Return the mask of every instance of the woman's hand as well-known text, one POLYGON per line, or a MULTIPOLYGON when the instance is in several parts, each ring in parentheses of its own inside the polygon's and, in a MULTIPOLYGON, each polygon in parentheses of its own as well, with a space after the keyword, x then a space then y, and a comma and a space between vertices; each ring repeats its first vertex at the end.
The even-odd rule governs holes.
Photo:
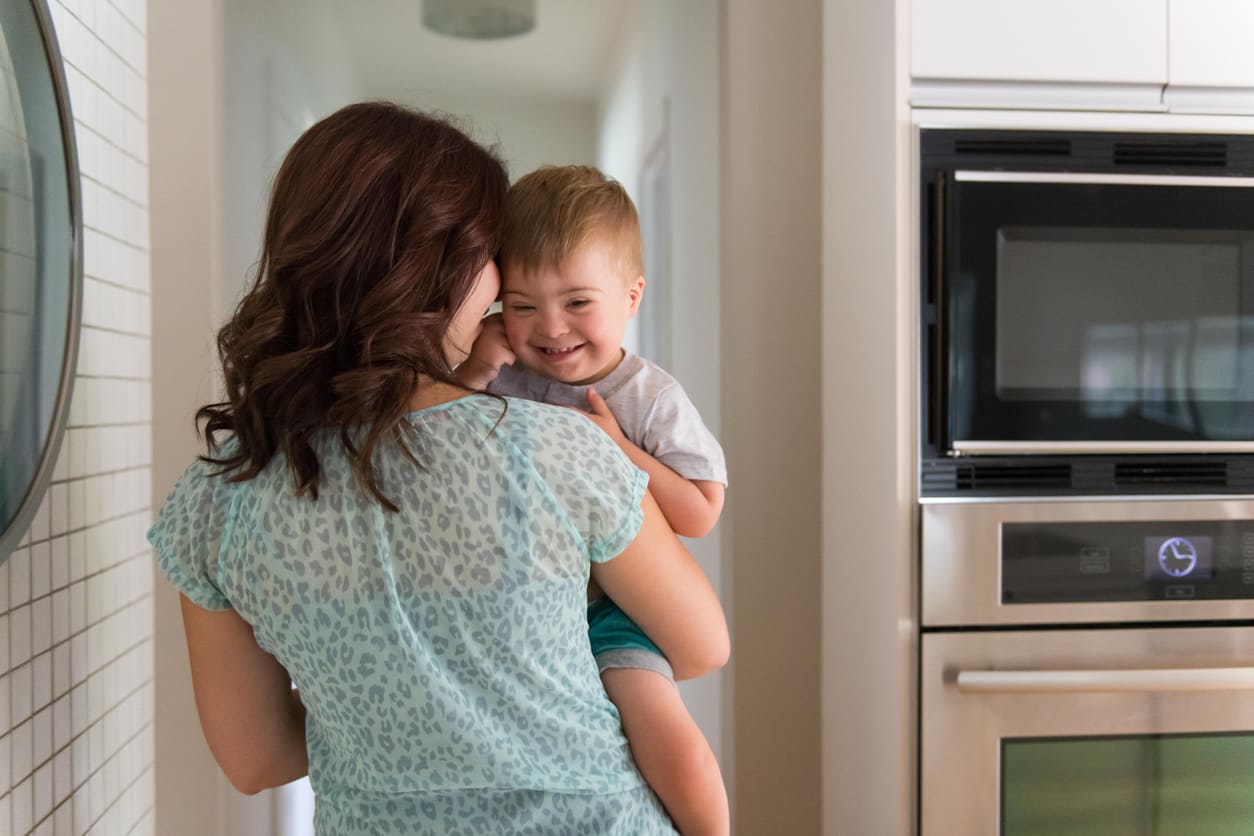
POLYGON ((466 360, 457 368, 455 376, 462 385, 472 389, 483 390, 496 379, 502 366, 514 364, 516 357, 506 338, 502 315, 496 312, 484 318, 481 322, 481 329, 466 360))

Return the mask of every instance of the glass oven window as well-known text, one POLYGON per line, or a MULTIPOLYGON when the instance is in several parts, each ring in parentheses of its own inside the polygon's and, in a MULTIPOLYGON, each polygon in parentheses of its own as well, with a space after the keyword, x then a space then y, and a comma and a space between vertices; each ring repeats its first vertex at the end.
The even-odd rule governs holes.
POLYGON ((1001 781, 1001 836, 1056 836, 1060 834, 1085 834, 1155 836, 1249 836, 1254 816, 1254 734, 1230 733, 1223 734, 1031 739, 1007 739, 1002 742, 1001 781))

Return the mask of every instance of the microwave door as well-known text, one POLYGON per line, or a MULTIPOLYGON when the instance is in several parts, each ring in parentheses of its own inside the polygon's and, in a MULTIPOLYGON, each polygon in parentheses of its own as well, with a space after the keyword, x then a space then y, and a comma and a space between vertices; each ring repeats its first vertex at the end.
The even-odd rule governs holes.
POLYGON ((944 452, 953 455, 1088 454, 1254 452, 1254 189, 1254 178, 1051 172, 957 171, 944 187, 940 246, 933 247, 939 307, 931 403, 944 406, 944 452))

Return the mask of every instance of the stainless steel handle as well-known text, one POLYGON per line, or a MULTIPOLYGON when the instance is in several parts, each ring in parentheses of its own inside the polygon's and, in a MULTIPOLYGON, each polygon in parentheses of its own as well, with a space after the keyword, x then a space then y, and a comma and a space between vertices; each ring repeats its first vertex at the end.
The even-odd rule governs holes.
POLYGON ((960 671, 956 678, 957 689, 965 693, 1062 693, 1085 692, 1154 692, 1254 690, 1254 667, 1219 667, 1215 668, 1074 670, 996 670, 960 671))
POLYGON ((951 448, 956 455, 1096 454, 1175 453, 1254 453, 1254 442, 1238 440, 1230 441, 1133 441, 1129 442, 1109 441, 974 441, 961 439, 953 441, 951 448))
POLYGON ((1254 187, 1254 178, 1242 177, 1096 173, 1044 172, 987 171, 982 170, 959 170, 954 173, 955 180, 961 182, 1021 183, 1064 184, 1133 185, 1159 186, 1254 187))

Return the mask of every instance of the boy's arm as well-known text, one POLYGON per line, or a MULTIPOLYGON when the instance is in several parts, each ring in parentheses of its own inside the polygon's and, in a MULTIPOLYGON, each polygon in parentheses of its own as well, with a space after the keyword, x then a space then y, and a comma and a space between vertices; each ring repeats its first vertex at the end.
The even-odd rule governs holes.
POLYGON ((502 366, 512 364, 515 360, 515 355, 509 345, 505 335, 502 317, 499 312, 485 317, 482 321, 481 331, 465 361, 456 368, 454 376, 461 385, 471 389, 484 390, 496 379, 502 366))
POLYGON ((619 446, 634 464, 649 475, 649 488, 673 531, 681 536, 700 537, 708 533, 718 521, 724 502, 724 486, 717 481, 690 480, 680 475, 642 449, 625 436, 607 404, 594 389, 590 389, 588 395, 591 417, 619 446))

